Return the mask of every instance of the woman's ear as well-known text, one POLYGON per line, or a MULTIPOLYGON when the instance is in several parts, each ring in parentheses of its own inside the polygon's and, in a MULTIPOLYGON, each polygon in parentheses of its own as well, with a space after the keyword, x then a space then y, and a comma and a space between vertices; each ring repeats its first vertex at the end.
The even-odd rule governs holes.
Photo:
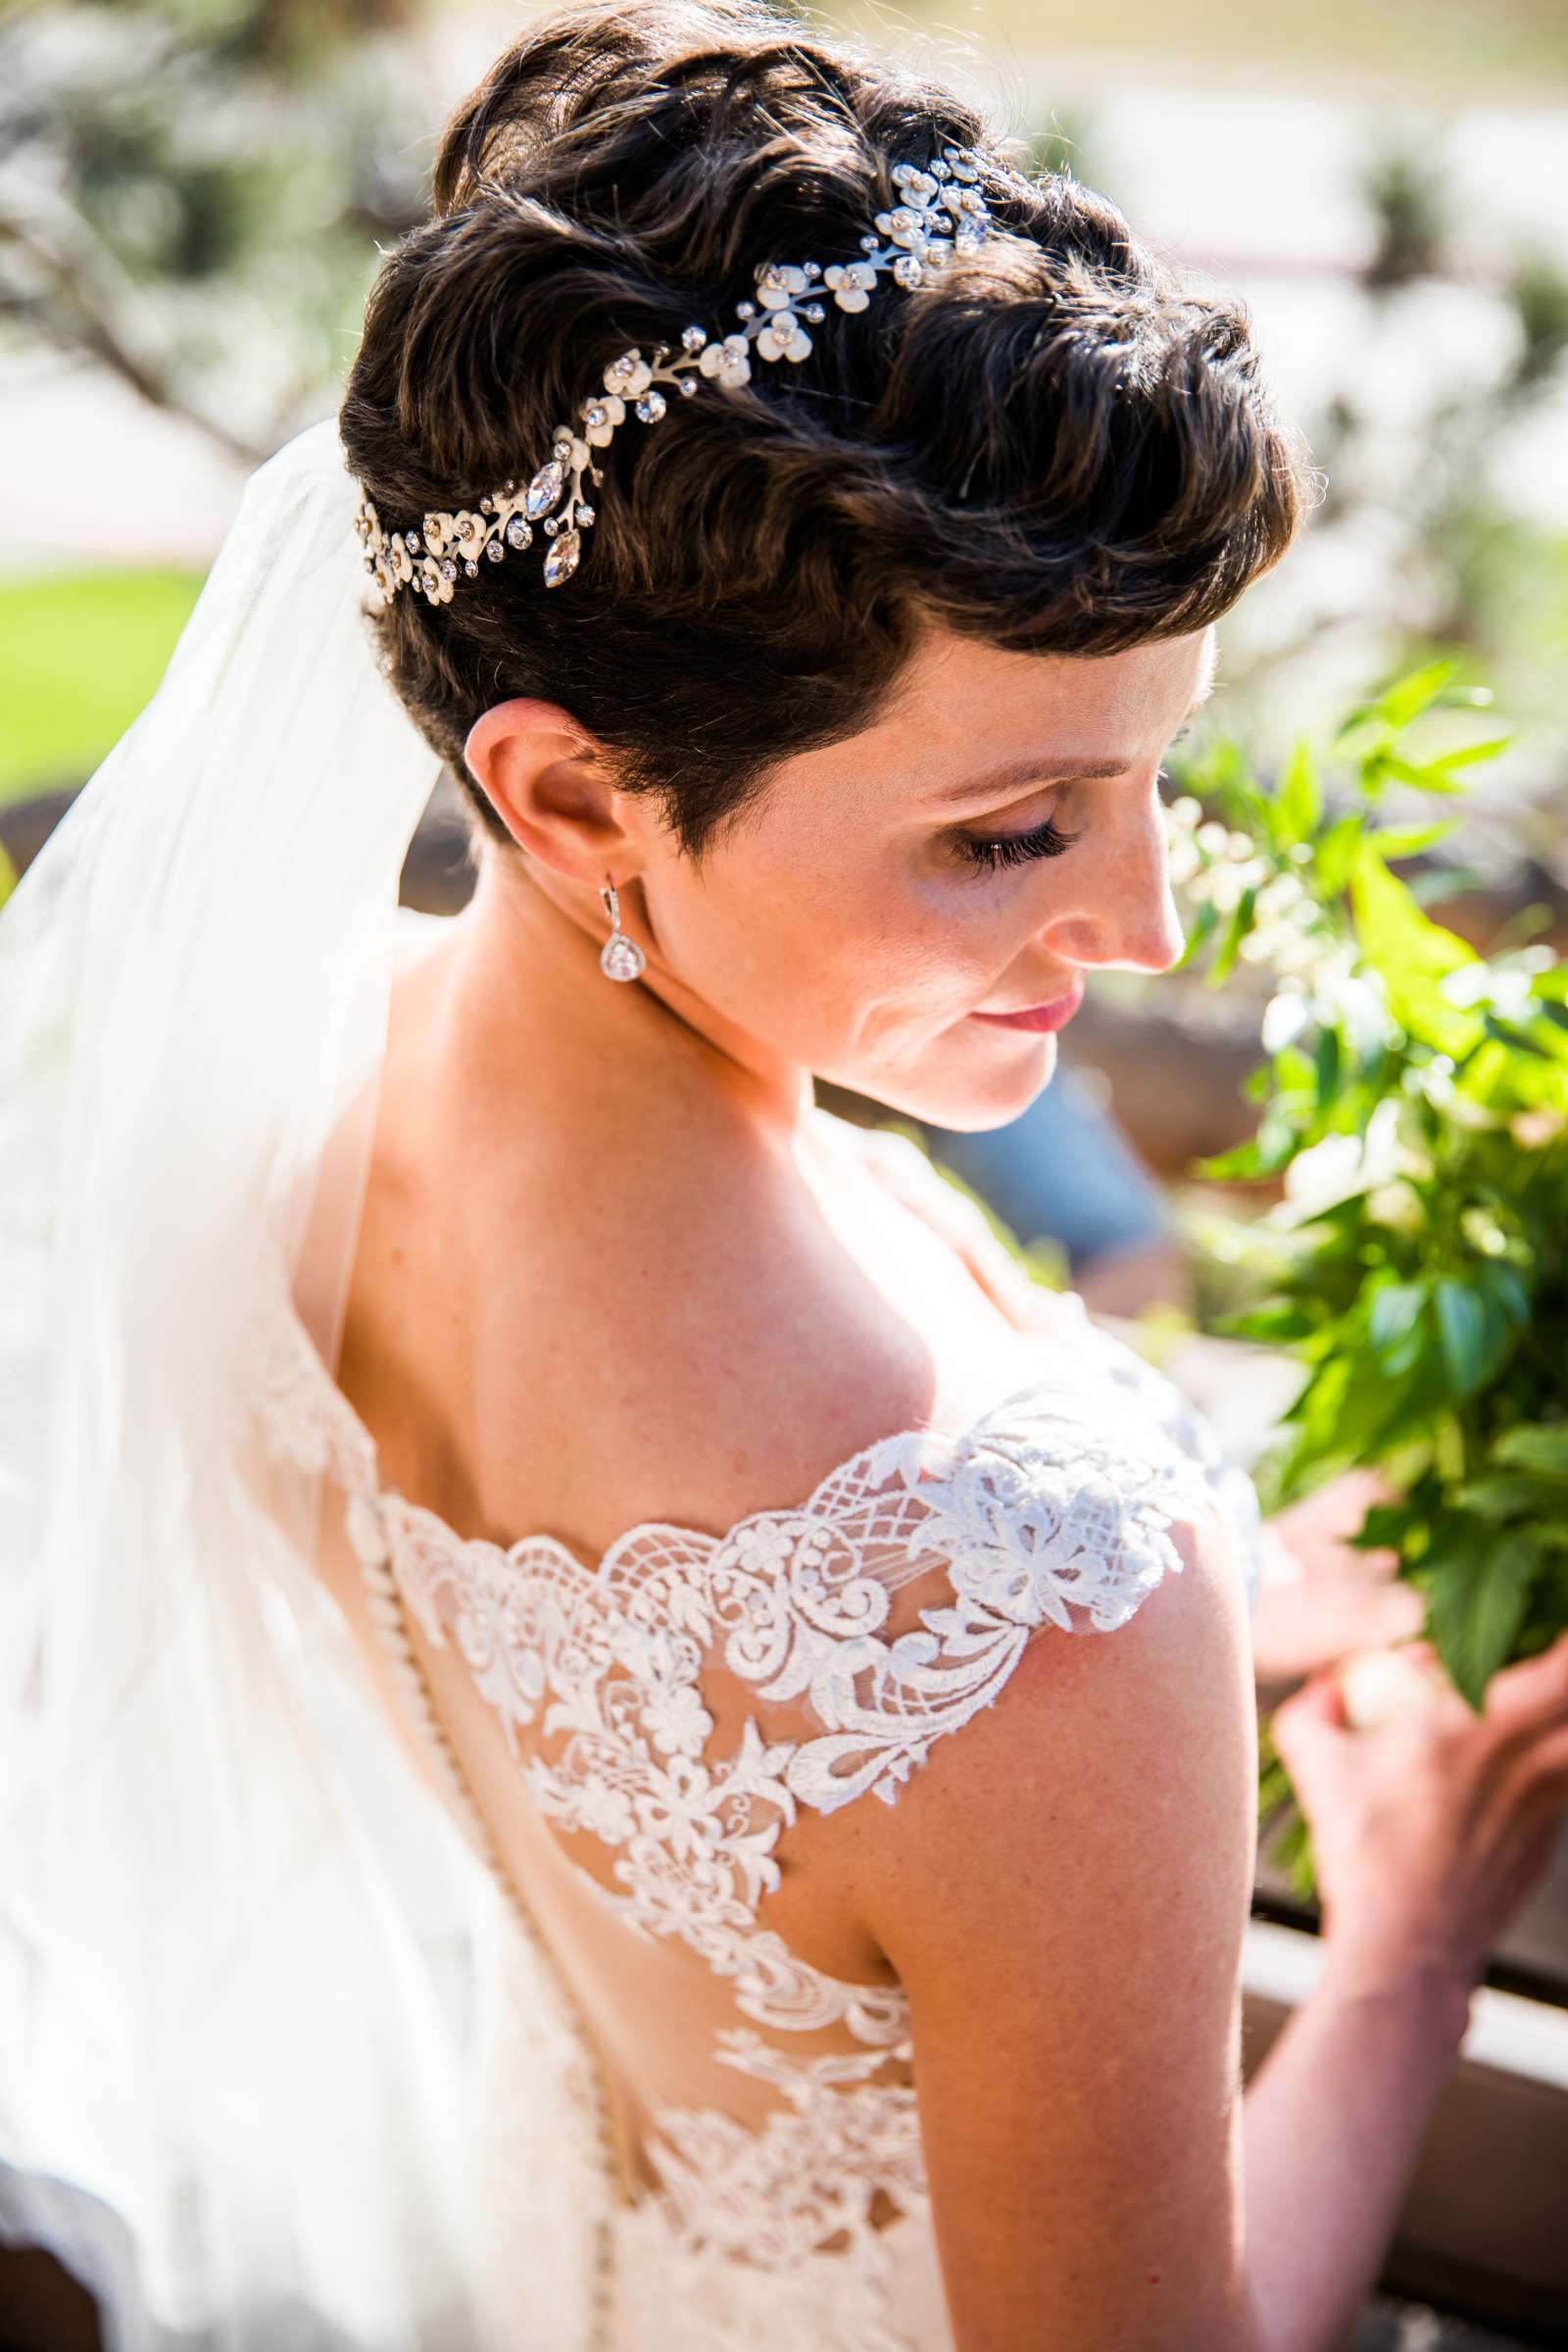
POLYGON ((514 698, 486 710, 471 727, 464 749, 467 766, 515 842, 542 863, 571 880, 597 884, 607 870, 624 870, 634 848, 618 813, 619 797, 604 751, 559 706, 537 698, 514 698))

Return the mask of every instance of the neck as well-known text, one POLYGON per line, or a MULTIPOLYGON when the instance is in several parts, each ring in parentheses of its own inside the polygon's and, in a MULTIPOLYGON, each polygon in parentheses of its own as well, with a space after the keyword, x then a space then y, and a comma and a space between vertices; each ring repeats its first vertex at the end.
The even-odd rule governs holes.
POLYGON ((516 857, 485 848, 473 899, 454 922, 447 1014, 452 1047, 492 1066, 503 1084, 507 1064, 517 1058, 536 1069, 542 1053, 584 1068, 628 1070, 628 1058, 656 1076, 662 1091, 684 1086, 718 1093, 760 1128, 792 1138, 812 1105, 810 1072, 774 1054, 679 981, 649 943, 646 924, 636 926, 649 960, 637 982, 613 983, 599 968, 598 956, 609 926, 598 895, 516 857))

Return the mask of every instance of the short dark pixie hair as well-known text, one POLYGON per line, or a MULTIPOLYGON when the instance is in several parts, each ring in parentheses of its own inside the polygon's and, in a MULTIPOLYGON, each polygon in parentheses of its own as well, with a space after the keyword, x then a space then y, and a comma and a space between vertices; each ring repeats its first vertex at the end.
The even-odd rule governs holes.
POLYGON ((1240 302, 1191 293, 1133 236, 1116 208, 1061 172, 1020 173, 975 110, 936 83, 760 0, 586 0, 534 20, 449 122, 435 163, 433 216, 388 256, 375 281, 339 418, 347 455, 388 528, 416 529, 426 510, 462 508, 537 467, 622 349, 677 343, 688 321, 727 332, 761 262, 855 260, 874 215, 900 201, 889 168, 925 164, 948 141, 997 159, 983 176, 994 235, 923 289, 881 280, 864 315, 829 309, 805 362, 756 366, 749 385, 702 388, 651 427, 628 416, 608 448, 580 571, 557 589, 542 583, 544 541, 457 582, 452 602, 434 607, 406 590, 373 622, 393 687, 498 842, 512 839, 463 761, 466 733, 485 709, 517 695, 555 702, 603 749, 622 789, 649 794, 691 858, 761 789, 777 762, 871 726, 929 624, 1025 653, 1103 655, 1203 627, 1283 553, 1312 493, 1302 446, 1272 413, 1240 302))

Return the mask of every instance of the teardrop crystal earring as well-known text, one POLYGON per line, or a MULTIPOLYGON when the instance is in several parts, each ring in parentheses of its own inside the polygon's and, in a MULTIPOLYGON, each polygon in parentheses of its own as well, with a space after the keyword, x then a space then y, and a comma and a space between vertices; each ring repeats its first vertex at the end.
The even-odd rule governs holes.
POLYGON ((613 882, 601 886, 601 895, 612 922, 611 934, 601 950, 600 960, 601 969, 612 980, 627 982, 636 980, 645 969, 646 956, 641 947, 620 929, 618 893, 613 882))

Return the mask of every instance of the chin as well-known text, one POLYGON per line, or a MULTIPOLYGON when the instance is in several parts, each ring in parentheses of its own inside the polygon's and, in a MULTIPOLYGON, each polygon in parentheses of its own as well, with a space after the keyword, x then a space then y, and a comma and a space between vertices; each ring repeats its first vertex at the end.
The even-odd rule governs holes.
POLYGON ((928 1072, 917 1068, 865 1085, 863 1091, 883 1105, 918 1121, 956 1133, 981 1132, 1004 1126, 1021 1115, 1050 1082, 1057 1065, 1057 1039, 1054 1033, 1000 1032, 988 1051, 978 1051, 968 1042, 963 1055, 948 1054, 948 1066, 928 1072))

